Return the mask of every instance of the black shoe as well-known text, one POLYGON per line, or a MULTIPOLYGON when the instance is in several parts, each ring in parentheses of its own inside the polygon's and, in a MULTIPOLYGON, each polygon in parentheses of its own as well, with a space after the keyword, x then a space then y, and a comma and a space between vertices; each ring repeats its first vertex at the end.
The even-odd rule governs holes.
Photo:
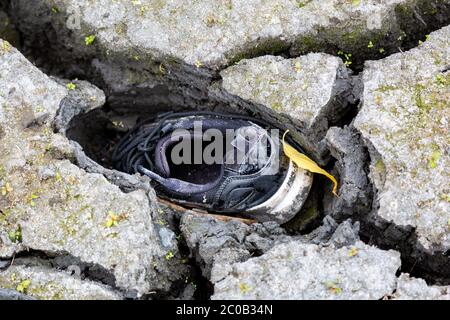
POLYGON ((307 197, 312 183, 312 174, 298 167, 282 153, 278 135, 272 136, 260 121, 245 116, 220 114, 209 112, 167 113, 150 121, 139 124, 118 143, 113 154, 113 162, 116 169, 130 174, 139 173, 150 177, 159 196, 190 207, 196 207, 220 213, 239 213, 263 221, 287 222, 299 211, 307 197), (208 144, 212 149, 212 143, 204 137, 211 137, 210 129, 215 129, 217 134, 225 138, 216 144, 218 150, 224 150, 223 154, 211 152, 207 153, 208 144), (205 153, 214 156, 214 162, 201 156, 205 153), (180 152, 184 142, 188 153, 180 152))

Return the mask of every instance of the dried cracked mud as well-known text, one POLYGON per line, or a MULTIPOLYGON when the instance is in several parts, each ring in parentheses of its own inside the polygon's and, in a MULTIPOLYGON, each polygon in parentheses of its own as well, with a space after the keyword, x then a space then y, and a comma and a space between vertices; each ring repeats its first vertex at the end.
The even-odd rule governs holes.
POLYGON ((151 1, 107 0, 91 1, 35 0, 0 0, 0 299, 450 299, 450 1, 446 0, 291 0, 151 1), (284 130, 289 129, 293 137, 314 160, 339 178, 338 198, 331 195, 329 182, 316 176, 307 201, 292 221, 280 226, 273 222, 255 223, 244 218, 237 219, 189 210, 158 199, 147 178, 118 172, 111 167, 110 156, 113 145, 136 121, 138 117, 171 110, 208 110, 251 115, 284 130))

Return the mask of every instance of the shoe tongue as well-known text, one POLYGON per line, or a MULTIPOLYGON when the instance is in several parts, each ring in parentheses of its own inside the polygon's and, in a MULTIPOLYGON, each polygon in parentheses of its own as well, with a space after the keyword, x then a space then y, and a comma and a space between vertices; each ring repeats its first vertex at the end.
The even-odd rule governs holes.
POLYGON ((247 126, 237 129, 234 139, 233 139, 225 156, 225 168, 229 170, 242 175, 255 173, 262 169, 268 163, 270 156, 270 148, 269 137, 264 129, 255 125, 247 126))

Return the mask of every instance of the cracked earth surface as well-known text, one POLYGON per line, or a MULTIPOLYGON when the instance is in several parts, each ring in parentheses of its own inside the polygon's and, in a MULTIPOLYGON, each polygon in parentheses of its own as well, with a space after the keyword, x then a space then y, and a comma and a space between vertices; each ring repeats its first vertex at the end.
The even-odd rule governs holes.
POLYGON ((205 1, 126 1, 1 0, 0 5, 0 209, 0 298, 75 299, 237 299, 449 299, 450 286, 450 154, 449 116, 450 110, 450 2, 413 0, 205 1), (140 116, 169 110, 210 110, 246 114, 261 118, 282 129, 289 129, 295 139, 313 159, 339 177, 339 197, 330 196, 330 184, 316 177, 307 201, 293 220, 281 226, 271 222, 257 223, 191 211, 158 200, 147 179, 114 171, 108 162, 108 146, 140 116))

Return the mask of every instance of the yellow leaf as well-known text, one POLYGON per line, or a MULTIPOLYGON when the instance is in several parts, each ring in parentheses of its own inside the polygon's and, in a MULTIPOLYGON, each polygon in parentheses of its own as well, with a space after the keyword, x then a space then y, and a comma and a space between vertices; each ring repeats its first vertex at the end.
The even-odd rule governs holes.
POLYGON ((297 73, 300 73, 301 71, 301 66, 300 62, 297 61, 295 64, 295 67, 294 68, 297 73))
POLYGON ((111 227, 116 224, 114 220, 110 219, 106 222, 105 226, 108 228, 112 228, 111 227))
POLYGON ((197 60, 196 60, 194 64, 197 68, 199 68, 203 66, 203 63, 201 61, 197 60))
POLYGON ((429 167, 433 169, 437 167, 439 159, 441 158, 441 152, 439 150, 435 150, 431 155, 430 159, 429 160, 429 167))
POLYGON ((330 282, 326 282, 325 285, 330 292, 334 294, 338 294, 342 293, 342 289, 336 284, 338 283, 330 282))
POLYGON ((166 254, 165 259, 169 261, 174 257, 174 255, 172 251, 170 251, 166 254))
POLYGON ((76 88, 76 84, 75 84, 71 82, 66 85, 66 86, 68 90, 75 90, 76 88))
POLYGON ((10 183, 6 182, 6 184, 2 187, 1 188, 1 192, 2 196, 6 196, 9 193, 13 191, 12 187, 11 187, 10 183))
POLYGON ((127 218, 126 214, 123 213, 119 215, 117 215, 110 210, 108 213, 109 217, 105 225, 108 228, 110 228, 114 226, 117 226, 119 222, 127 218))
POLYGON ((337 181, 333 176, 323 169, 318 166, 315 162, 305 155, 299 152, 291 146, 285 142, 285 137, 289 130, 287 130, 283 135, 282 140, 283 150, 287 157, 291 159, 297 166, 308 171, 315 173, 321 174, 325 176, 333 182, 333 191, 332 189, 333 194, 337 196, 337 185, 338 187, 337 181))
POLYGON ((244 283, 241 283, 240 282, 239 287, 241 294, 245 294, 251 291, 251 289, 248 285, 244 283))
POLYGON ((31 281, 27 279, 28 280, 24 280, 19 283, 16 289, 16 291, 20 292, 21 293, 26 293, 27 290, 31 283, 31 281))
POLYGON ((86 37, 85 38, 85 44, 88 46, 94 43, 94 42, 96 38, 96 36, 95 35, 91 35, 86 37))
POLYGON ((349 257, 352 257, 358 254, 358 252, 357 248, 353 247, 349 252, 349 257))
POLYGON ((163 64, 160 64, 159 66, 159 70, 161 74, 165 74, 166 72, 166 70, 163 64))

